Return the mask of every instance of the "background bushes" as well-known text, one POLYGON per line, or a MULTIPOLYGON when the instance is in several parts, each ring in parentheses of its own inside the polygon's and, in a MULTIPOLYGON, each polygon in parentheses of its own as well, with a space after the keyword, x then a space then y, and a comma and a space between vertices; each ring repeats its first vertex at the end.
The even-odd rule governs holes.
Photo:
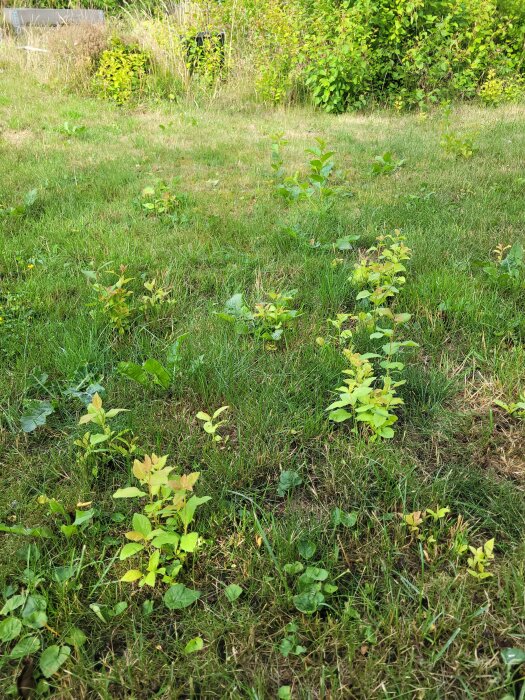
MULTIPOLYGON (((184 11, 174 12, 174 6, 155 0, 127 4, 116 0, 94 0, 80 4, 104 9, 120 17, 119 32, 123 29, 151 55, 150 73, 158 70, 163 76, 163 85, 171 74, 178 89, 204 89, 214 95, 242 86, 243 95, 271 104, 310 101, 326 111, 337 113, 378 104, 402 109, 420 107, 454 99, 480 98, 490 104, 519 99, 523 93, 525 30, 525 4, 520 0, 221 0, 203 0, 184 5, 184 11), (209 48, 209 61, 201 61, 196 71, 188 54, 188 38, 201 31, 226 31, 226 51, 219 62, 212 43, 209 48)), ((45 5, 54 6, 56 0, 50 0, 45 5)))

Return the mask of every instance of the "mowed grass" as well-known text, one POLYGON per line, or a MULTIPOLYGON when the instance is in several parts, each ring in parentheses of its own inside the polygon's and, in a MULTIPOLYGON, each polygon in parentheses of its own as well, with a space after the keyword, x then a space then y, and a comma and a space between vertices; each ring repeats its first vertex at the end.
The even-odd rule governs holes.
MULTIPOLYGON (((94 100, 55 93, 5 66, 0 103, 1 203, 16 206, 30 189, 39 188, 38 200, 23 218, 1 218, 0 292, 18 295, 10 326, 0 326, 1 466, 0 521, 27 525, 48 524, 38 495, 59 498, 69 509, 92 500, 98 516, 82 537, 38 542, 40 557, 31 552, 30 567, 43 576, 50 628, 46 643, 65 640, 72 625, 83 630, 88 640, 48 683, 55 698, 276 698, 280 686, 290 686, 294 698, 519 698, 522 691, 521 675, 506 670, 499 651, 525 645, 523 425, 493 406, 494 399, 515 400, 524 386, 524 299, 493 286, 472 264, 475 258, 489 259, 495 244, 523 240, 525 108, 512 106, 491 110, 462 107, 454 111, 453 126, 461 134, 474 132, 479 151, 469 160, 457 160, 440 149, 441 118, 381 114, 329 116, 306 110, 274 111, 173 106, 125 110, 94 100), (153 591, 119 583, 118 553, 126 526, 115 521, 115 512, 131 513, 132 505, 112 500, 114 489, 130 483, 129 464, 119 464, 95 477, 78 463, 74 442, 85 430, 77 425, 83 405, 60 397, 86 363, 105 386, 104 406, 128 409, 116 423, 132 430, 145 453, 168 454, 181 471, 201 471, 197 493, 213 497, 199 512, 197 528, 207 542, 188 562, 179 579, 202 594, 196 605, 174 613, 163 607, 163 584, 153 591), (405 402, 393 440, 369 445, 344 424, 334 428, 325 417, 345 365, 340 353, 316 345, 316 337, 327 334, 326 319, 354 308, 355 291, 347 280, 359 254, 324 247, 343 235, 360 234, 361 249, 398 227, 414 251, 399 307, 413 314, 409 336, 419 343, 406 371, 405 402), (318 135, 327 141, 352 193, 325 210, 311 201, 288 207, 273 194, 269 163, 270 133, 286 132, 285 164, 290 172, 306 167, 304 151, 318 135), (124 338, 116 338, 104 316, 90 313, 94 295, 82 271, 108 264, 125 265, 139 296, 143 275, 172 284, 175 303, 134 324, 124 338), (466 574, 466 557, 430 556, 409 535, 399 515, 437 506, 449 506, 451 523, 464 518, 472 545, 496 538, 493 577, 480 582, 466 574), (251 305, 266 292, 297 288, 296 307, 303 312, 278 351, 238 335, 215 314, 232 294, 242 292, 251 305), (339 588, 319 614, 307 617, 293 607, 294 583, 282 567, 299 559, 297 544, 305 538, 318 546, 312 562, 327 569, 339 588), (164 360, 168 345, 185 332, 181 377, 170 393, 140 387, 117 374, 119 361, 164 360), (159 179, 176 180, 175 190, 187 196, 187 222, 178 224, 146 215, 135 202, 142 189, 159 179), (26 397, 61 400, 45 426, 25 436, 18 420, 26 397), (228 405, 229 446, 214 447, 194 415, 228 405), (386 150, 407 161, 393 176, 372 177, 371 162, 386 150), (286 657, 278 649, 292 622, 305 653, 286 657), (276 492, 282 470, 296 470, 303 482, 284 498, 276 492), (358 514, 355 528, 334 527, 330 517, 335 507, 358 514), (74 565, 76 576, 63 583, 50 583, 52 567, 74 565), (128 601, 128 609, 103 623, 89 605, 108 611, 119 601, 128 601), (223 594, 227 584, 238 583, 244 591, 234 605, 223 594), (201 652, 185 655, 185 644, 198 635, 205 641, 201 652), (86 125, 86 131, 70 138, 59 129, 65 123, 86 125), (305 235, 293 238, 283 230, 292 225, 305 235), (33 379, 43 373, 49 376, 44 388, 33 379), (142 603, 153 599, 153 612, 146 615, 142 603)), ((3 585, 18 583, 28 560, 19 537, 1 534, 0 575, 3 585)), ((0 696, 17 696, 16 681, 24 662, 0 661, 0 696)))

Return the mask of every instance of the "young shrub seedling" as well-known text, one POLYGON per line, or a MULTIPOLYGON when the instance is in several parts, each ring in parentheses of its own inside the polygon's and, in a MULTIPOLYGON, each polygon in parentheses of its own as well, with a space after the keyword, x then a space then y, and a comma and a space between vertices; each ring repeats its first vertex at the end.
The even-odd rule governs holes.
POLYGON ((98 475, 99 467, 107 464, 117 458, 128 458, 136 452, 136 445, 129 429, 118 431, 112 429, 109 424, 112 419, 128 409, 112 409, 105 411, 102 404, 102 400, 97 392, 92 401, 87 407, 87 413, 80 418, 79 425, 93 423, 97 430, 86 432, 81 439, 75 440, 74 444, 80 448, 78 458, 81 463, 93 465, 92 472, 94 476, 98 475))
POLYGON ((125 275, 126 266, 122 265, 118 273, 112 270, 108 270, 106 274, 118 278, 110 284, 105 284, 100 281, 100 274, 92 271, 84 271, 85 276, 92 282, 92 289, 96 296, 96 301, 90 304, 93 308, 92 315, 98 311, 108 318, 109 322, 112 327, 119 335, 123 335, 129 330, 133 314, 133 309, 130 302, 134 292, 128 288, 128 284, 134 279, 125 275))
POLYGON ((295 297, 297 290, 292 290, 281 293, 267 293, 269 301, 255 304, 253 311, 246 305, 241 294, 236 294, 227 301, 223 311, 217 314, 222 319, 234 325, 236 332, 241 335, 250 334, 257 338, 266 342, 267 349, 275 349, 277 343, 283 339, 283 334, 293 321, 301 315, 299 311, 289 308, 289 304, 295 297))
POLYGON ((477 260, 474 263, 475 267, 481 268, 488 279, 502 289, 514 291, 520 290, 525 288, 525 267, 524 250, 523 245, 519 242, 515 242, 512 246, 508 245, 500 244, 492 251, 494 259, 488 262, 477 260))
POLYGON ((203 429, 211 438, 214 443, 226 443, 229 439, 229 435, 222 435, 218 432, 221 427, 227 424, 227 420, 223 419, 218 421, 219 416, 229 409, 229 406, 222 406, 211 415, 205 412, 201 411, 196 414, 197 419, 203 422, 203 429))
POLYGON ((456 131, 446 130, 441 136, 440 147, 448 154, 457 158, 470 159, 478 149, 472 136, 460 136, 456 131))
MULTIPOLYGON (((397 376, 405 368, 398 356, 407 349, 417 347, 416 343, 410 340, 398 340, 399 328, 410 320, 411 314, 393 312, 393 302, 405 282, 405 261, 410 259, 410 249, 405 245, 403 237, 397 229, 393 236, 378 236, 377 242, 355 266, 351 279, 352 283, 361 290, 355 300, 365 305, 365 310, 353 316, 341 314, 331 322, 339 334, 336 338, 338 345, 348 345, 342 352, 351 366, 343 372, 347 376, 342 386, 338 388, 339 398, 328 407, 329 419, 338 423, 353 419, 357 426, 366 426, 371 440, 394 437, 393 425, 398 419, 395 409, 405 402, 397 394, 397 388, 406 382, 397 376), (350 318, 358 330, 366 330, 371 341, 384 340, 379 352, 358 353, 353 344, 354 334, 352 328, 343 328, 350 318), (377 373, 371 360, 377 360, 382 372, 377 373)), ((326 342, 321 338, 317 342, 323 346, 326 342)))
POLYGON ((0 201, 0 217, 5 216, 16 218, 20 218, 25 217, 36 204, 38 197, 38 189, 35 188, 26 193, 21 203, 11 206, 3 205, 0 201))
MULTIPOLYGON (((134 460, 132 472, 142 488, 128 487, 117 490, 112 497, 116 499, 148 499, 141 510, 134 513, 132 520, 132 530, 124 535, 129 542, 122 547, 120 554, 120 561, 141 556, 135 568, 129 569, 120 579, 126 583, 138 582, 139 587, 147 586, 155 588, 158 578, 164 583, 173 584, 188 555, 195 552, 201 543, 198 532, 189 530, 197 508, 211 499, 207 496, 201 497, 193 496, 193 489, 200 475, 199 472, 179 475, 172 474, 176 467, 167 466, 167 455, 159 457, 152 453, 151 457, 146 454, 143 461, 134 460)), ((169 594, 170 601, 174 594, 169 594)))
POLYGON ((142 296, 140 302, 140 309, 146 314, 153 309, 165 305, 171 305, 175 304, 175 299, 171 296, 172 292, 172 285, 164 286, 158 284, 156 279, 146 280, 143 285, 146 291, 142 296))
POLYGON ((376 176, 381 175, 391 175, 401 168, 406 163, 406 159, 395 160, 392 152, 387 151, 382 155, 376 155, 372 167, 372 174, 376 176))
POLYGON ((272 136, 271 165, 275 190, 277 194, 289 202, 295 202, 310 199, 316 196, 321 202, 328 199, 334 195, 334 189, 328 186, 328 182, 334 168, 333 151, 326 150, 326 142, 321 138, 315 138, 316 145, 305 151, 311 157, 309 161, 309 172, 306 179, 302 180, 298 172, 291 176, 286 175, 282 153, 282 147, 287 144, 282 131, 272 136))
POLYGON ((57 130, 69 138, 78 137, 86 133, 87 129, 86 125, 71 124, 66 120, 57 130))
POLYGON ((468 546, 472 556, 468 558, 468 573, 475 578, 482 580, 493 576, 493 574, 486 569, 492 564, 494 557, 493 551, 494 547, 494 539, 490 539, 481 547, 476 548, 472 546, 468 546))
POLYGON ((142 190, 139 203, 143 211, 149 215, 167 219, 174 223, 183 223, 187 222, 187 215, 183 212, 187 202, 183 196, 174 192, 172 188, 164 180, 160 180, 153 186, 147 186, 142 190))
POLYGON ((494 404, 495 404, 504 410, 510 417, 525 420, 525 392, 519 395, 519 400, 516 402, 506 403, 499 400, 494 400, 494 404))

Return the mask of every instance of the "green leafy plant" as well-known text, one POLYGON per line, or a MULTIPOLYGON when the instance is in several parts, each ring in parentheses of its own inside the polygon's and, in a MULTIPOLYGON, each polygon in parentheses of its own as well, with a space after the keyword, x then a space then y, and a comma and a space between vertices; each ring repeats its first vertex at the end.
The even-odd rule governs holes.
POLYGON ((70 380, 71 384, 62 391, 62 395, 69 399, 78 399, 84 406, 88 406, 92 401, 95 394, 101 395, 106 391, 101 383, 103 376, 97 369, 85 363, 76 370, 70 380))
POLYGON ((55 408, 51 402, 47 400, 28 399, 24 403, 24 412, 20 418, 20 422, 22 429, 25 433, 29 433, 46 424, 47 417, 54 413, 55 408))
POLYGON ((294 622, 289 622, 285 628, 285 635, 281 641, 278 648, 283 657, 295 656, 299 656, 306 653, 307 649, 303 645, 299 643, 299 625, 294 622))
POLYGON ((158 283, 155 278, 150 280, 146 280, 143 284, 145 291, 141 298, 141 303, 140 307, 143 312, 147 313, 151 310, 166 305, 171 305, 175 304, 175 300, 172 296, 173 287, 170 285, 165 286, 158 283))
POLYGON ((84 425, 91 423, 95 426, 95 430, 86 432, 81 438, 73 442, 79 449, 78 459, 82 463, 92 465, 92 471, 95 476, 98 474, 99 468, 118 458, 128 458, 136 452, 136 446, 131 431, 127 429, 118 431, 111 428, 109 421, 128 409, 111 409, 107 411, 103 408, 102 400, 97 392, 87 407, 87 413, 80 418, 79 425, 84 425))
POLYGON ((515 79, 507 77, 507 78, 498 77, 495 69, 490 69, 487 74, 486 78, 479 88, 478 94, 483 103, 494 106, 507 102, 512 102, 518 100, 523 96, 525 88, 524 84, 523 77, 519 76, 515 79))
POLYGON ((372 166, 372 174, 376 176, 381 175, 389 175, 394 173, 402 167, 406 163, 406 159, 395 160, 395 159, 391 151, 387 151, 382 155, 375 156, 373 165, 372 166))
POLYGON ((287 144, 281 131, 273 136, 271 151, 271 166, 273 174, 274 185, 276 193, 287 201, 292 202, 318 197, 321 202, 333 196, 335 190, 327 185, 334 168, 333 151, 326 150, 326 142, 321 138, 315 138, 316 145, 305 151, 310 156, 309 165, 309 171, 306 180, 302 180, 298 172, 291 176, 286 175, 282 153, 283 146, 287 144))
POLYGON ((351 324, 355 317, 349 313, 338 313, 334 319, 327 319, 327 324, 329 327, 329 332, 327 336, 320 336, 316 338, 317 344, 322 347, 329 343, 341 347, 345 347, 352 340, 354 333, 351 327, 351 324))
POLYGON ((234 604, 238 599, 242 595, 243 591, 242 587, 237 584, 232 583, 227 586, 224 591, 224 595, 231 604, 234 604))
POLYGON ((0 217, 5 216, 16 218, 21 218, 26 216, 35 205, 38 199, 38 189, 35 188, 27 192, 24 197, 22 202, 13 206, 3 205, 0 201, 0 217))
POLYGON ((492 564, 494 557, 493 551, 494 549, 494 540, 493 538, 485 542, 483 546, 476 548, 472 546, 468 546, 472 556, 468 558, 468 573, 475 578, 481 580, 494 576, 491 572, 487 571, 488 567, 492 564))
POLYGON ((135 459, 132 472, 142 488, 128 487, 120 489, 113 494, 114 499, 148 499, 140 512, 135 512, 132 519, 132 530, 124 534, 129 543, 122 547, 119 557, 121 561, 139 557, 139 561, 135 568, 128 570, 120 579, 125 582, 138 582, 139 587, 147 586, 154 587, 159 579, 164 583, 173 584, 189 554, 196 552, 202 542, 198 532, 189 530, 198 507, 210 500, 209 496, 199 497, 193 494, 193 489, 199 477, 199 472, 179 475, 173 474, 175 467, 167 466, 167 456, 157 457, 154 453, 150 456, 146 455, 142 461, 135 459))
POLYGON ((133 308, 130 302, 134 292, 128 286, 133 279, 125 276, 126 266, 121 265, 118 273, 112 270, 106 270, 104 274, 117 279, 108 285, 101 278, 101 274, 93 271, 84 271, 84 273, 91 282, 93 291, 96 296, 96 301, 90 304, 94 308, 92 313, 101 312, 107 317, 112 327, 119 335, 123 335, 129 329, 133 314, 133 308))
MULTIPOLYGON (((353 419, 357 427, 366 426, 371 442, 381 438, 391 439, 395 433, 392 427, 398 419, 396 409, 405 403, 396 390, 406 382, 398 377, 405 367, 398 356, 408 349, 418 347, 414 341, 399 339, 399 329, 410 320, 411 314, 394 312, 393 302, 405 282, 405 261, 410 259, 410 249, 405 245, 403 236, 397 229, 393 236, 378 236, 376 245, 370 248, 355 266, 351 279, 352 283, 360 289, 355 300, 365 305, 364 310, 355 315, 341 314, 330 322, 339 334, 335 337, 337 344, 344 347, 343 354, 350 366, 343 372, 346 376, 343 385, 338 388, 339 398, 328 407, 329 419, 337 423, 353 419), (358 353, 353 343, 355 328, 365 330, 372 341, 385 340, 377 352, 358 353), (381 375, 374 368, 373 360, 378 360, 381 375), (349 320, 353 322, 354 327, 343 327, 349 320)), ((325 339, 317 339, 318 344, 325 345, 325 339)))
POLYGON ((59 132, 65 135, 69 138, 78 137, 86 133, 87 129, 86 125, 75 124, 71 124, 66 120, 58 129, 59 132))
POLYGON ((214 443, 221 443, 225 444, 229 439, 229 435, 221 435, 218 430, 227 424, 227 420, 217 420, 225 411, 229 409, 229 406, 222 406, 210 415, 206 412, 200 411, 196 414, 196 418, 203 423, 202 427, 205 432, 210 435, 211 438, 214 443))
POLYGON ((478 260, 474 260, 474 266, 481 269, 488 279, 493 283, 503 289, 512 291, 525 289, 525 266, 524 249, 522 243, 517 241, 512 245, 498 244, 492 252, 493 256, 493 260, 488 261, 478 260))
POLYGON ((521 393, 517 402, 506 403, 499 400, 494 400, 494 403, 505 411, 509 416, 514 418, 525 419, 525 393, 521 393))
POLYGON ((434 561, 443 556, 447 558, 451 556, 458 559, 468 553, 469 547, 466 525, 461 515, 455 521, 449 517, 451 512, 449 507, 441 507, 437 505, 435 509, 429 508, 410 513, 402 514, 402 520, 412 539, 418 542, 426 561, 434 561))
POLYGON ((153 186, 148 186, 143 189, 139 201, 140 207, 149 215, 168 219, 173 223, 185 223, 188 219, 184 210, 187 203, 185 197, 174 192, 172 187, 168 185, 165 181, 160 180, 153 186))
POLYGON ((285 497, 287 493, 291 491, 298 486, 302 484, 303 481, 302 478, 298 472, 294 470, 284 470, 281 471, 278 485, 277 492, 280 497, 285 497))
POLYGON ((441 148, 448 154, 457 157, 455 158, 471 159, 477 150, 473 137, 465 135, 461 136, 456 132, 452 130, 448 130, 442 133, 440 143, 441 148))
POLYGON ((5 658, 17 661, 31 657, 38 656, 37 666, 32 672, 34 686, 39 676, 48 679, 55 675, 68 660, 71 654, 71 647, 65 644, 48 643, 60 635, 48 624, 48 599, 46 593, 50 583, 27 567, 24 572, 20 586, 10 585, 3 590, 4 605, 0 611, 0 641, 6 648, 5 658))
POLYGON ((389 375, 380 378, 381 386, 374 386, 378 380, 369 358, 379 356, 373 353, 360 354, 344 348, 343 353, 351 366, 343 372, 347 375, 342 386, 337 389, 340 398, 328 406, 329 419, 337 423, 352 419, 367 426, 371 432, 370 440, 374 441, 380 438, 391 438, 395 435, 392 426, 398 419, 395 409, 404 403, 403 399, 396 395, 396 389, 405 382, 399 381, 393 381, 389 375))
POLYGON ((284 565, 284 570, 286 574, 294 578, 294 588, 296 592, 293 596, 293 603, 297 610, 307 615, 313 615, 326 605, 327 598, 337 591, 339 588, 330 582, 330 575, 328 570, 315 566, 309 566, 305 567, 301 562, 296 562, 284 565))
POLYGON ((162 365, 159 361, 153 358, 149 358, 140 365, 131 361, 119 363, 118 370, 121 375, 148 388, 154 386, 159 387, 167 391, 171 388, 175 379, 181 373, 181 345, 189 335, 187 333, 179 336, 172 344, 168 350, 166 358, 166 364, 162 365))
POLYGON ((95 90, 100 96, 112 100, 118 104, 124 104, 140 93, 143 88, 146 76, 150 67, 150 58, 148 54, 142 51, 136 45, 127 45, 117 38, 112 38, 111 47, 102 52, 93 82, 95 90))
POLYGON ((217 314, 222 319, 234 325, 236 332, 242 335, 247 334, 252 334, 258 339, 266 341, 267 349, 274 349, 276 343, 282 340, 284 332, 301 313, 288 307, 289 303, 296 297, 297 289, 284 292, 267 294, 269 301, 256 303, 253 311, 245 304, 242 294, 236 294, 227 301, 223 311, 217 314))

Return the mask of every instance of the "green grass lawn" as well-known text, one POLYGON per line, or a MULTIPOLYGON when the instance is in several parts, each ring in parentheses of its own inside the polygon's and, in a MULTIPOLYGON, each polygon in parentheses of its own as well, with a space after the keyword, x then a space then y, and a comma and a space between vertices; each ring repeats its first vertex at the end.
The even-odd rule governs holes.
POLYGON ((57 526, 37 497, 58 498, 68 513, 92 501, 94 520, 77 535, 42 539, 1 534, 0 579, 5 598, 25 591, 45 598, 48 625, 23 626, 21 634, 35 636, 42 647, 68 645, 70 657, 44 682, 37 652, 9 658, 18 638, 1 645, 0 696, 17 697, 17 680, 55 698, 274 698, 289 685, 292 698, 524 698, 520 665, 506 666, 500 652, 507 648, 525 649, 524 524, 524 421, 495 406, 494 400, 516 401, 524 386, 524 290, 500 287, 472 263, 490 259, 497 243, 524 242, 525 107, 511 106, 488 110, 459 106, 451 120, 460 137, 473 133, 477 149, 472 158, 458 158, 441 148, 442 115, 326 115, 307 110, 271 112, 174 106, 127 110, 96 100, 55 93, 5 66, 0 101, 0 206, 17 207, 31 189, 39 189, 35 203, 19 214, 1 216, 0 295, 0 462, 2 469, 0 520, 8 526, 57 526), (93 425, 78 425, 84 404, 63 392, 86 377, 102 385, 104 407, 127 409, 111 421, 117 430, 131 429, 140 453, 167 455, 178 473, 201 472, 195 494, 212 498, 197 511, 195 526, 204 541, 186 560, 177 581, 200 592, 199 600, 183 610, 169 610, 162 601, 169 585, 158 580, 156 588, 118 581, 128 566, 118 556, 138 501, 112 499, 115 489, 134 485, 130 457, 114 455, 108 460, 82 462, 76 441, 93 425), (315 342, 328 334, 327 318, 354 310, 356 291, 348 279, 361 252, 398 228, 413 251, 397 306, 410 314, 409 335, 420 346, 408 354, 394 439, 370 442, 349 423, 330 424, 325 408, 333 401, 347 364, 338 349, 315 342), (330 207, 311 200, 288 205, 275 195, 270 168, 270 133, 285 131, 284 163, 289 172, 306 168, 305 150, 320 136, 335 151, 336 179, 351 196, 335 196, 330 207), (239 291, 251 308, 269 292, 298 289, 292 307, 301 311, 275 350, 259 339, 240 335, 216 314, 239 291), (170 289, 173 302, 134 315, 125 334, 115 334, 84 272, 105 266, 113 270, 124 264, 137 303, 150 279, 170 289), (166 361, 167 349, 182 334, 179 366, 169 389, 139 385, 118 373, 118 362, 166 361), (324 570, 336 589, 314 615, 297 610, 298 575, 288 573, 295 560, 324 570), (171 183, 181 202, 179 221, 148 214, 140 204, 141 191, 161 179, 171 183), (453 550, 462 535, 475 548, 495 537, 493 576, 480 581, 467 574, 467 555, 453 550), (29 433, 21 431, 20 415, 32 401, 50 401, 54 409, 44 425, 29 433), (433 526, 429 515, 417 540, 400 515, 448 506, 450 513, 433 526), (222 443, 213 443, 195 414, 225 406, 222 443), (389 151, 407 163, 391 175, 372 176, 374 157, 389 151), (333 244, 349 234, 360 234, 355 248, 340 252, 333 244), (294 472, 299 483, 280 496, 281 472, 294 472), (232 583, 243 588, 240 597, 231 603, 224 591, 232 583), (200 636, 203 649, 187 654, 186 643, 200 636), (335 523, 335 508, 354 515, 335 523))

